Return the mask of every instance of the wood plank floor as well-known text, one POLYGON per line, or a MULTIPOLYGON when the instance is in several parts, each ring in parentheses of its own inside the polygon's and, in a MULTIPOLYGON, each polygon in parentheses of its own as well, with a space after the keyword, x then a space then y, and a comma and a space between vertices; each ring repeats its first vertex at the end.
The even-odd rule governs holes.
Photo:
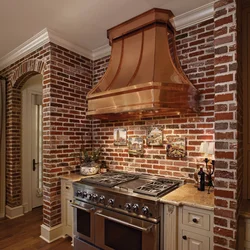
POLYGON ((44 250, 73 250, 73 247, 71 245, 71 237, 63 238, 59 239, 54 242, 49 244, 40 238, 40 227, 42 223, 42 208, 35 208, 32 212, 28 212, 23 216, 12 220, 8 219, 4 219, 0 220, 0 250, 37 250, 35 249, 44 250))

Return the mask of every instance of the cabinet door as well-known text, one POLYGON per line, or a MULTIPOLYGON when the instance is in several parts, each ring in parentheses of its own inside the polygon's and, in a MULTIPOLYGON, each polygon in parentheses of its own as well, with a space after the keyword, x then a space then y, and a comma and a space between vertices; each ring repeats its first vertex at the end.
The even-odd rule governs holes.
POLYGON ((181 241, 182 248, 180 249, 185 250, 210 250, 210 248, 209 237, 208 237, 191 232, 184 230, 182 230, 182 243, 181 241))
POLYGON ((68 235, 72 237, 73 237, 73 208, 71 207, 71 203, 73 199, 73 187, 72 182, 65 180, 62 179, 61 182, 61 211, 62 217, 63 233, 64 235, 68 235))
POLYGON ((65 196, 64 198, 63 196, 62 205, 63 209, 62 214, 63 214, 63 218, 64 234, 66 234, 72 237, 72 233, 73 227, 72 229, 73 215, 73 208, 71 206, 72 198, 67 196, 65 196))

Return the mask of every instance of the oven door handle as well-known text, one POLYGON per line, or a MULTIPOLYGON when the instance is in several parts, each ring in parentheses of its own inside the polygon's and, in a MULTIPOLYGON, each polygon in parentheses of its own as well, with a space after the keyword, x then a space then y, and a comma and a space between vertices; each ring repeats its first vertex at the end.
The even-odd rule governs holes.
POLYGON ((123 225, 128 226, 135 229, 142 231, 147 233, 150 232, 154 225, 151 225, 146 228, 144 227, 142 227, 135 225, 132 224, 116 218, 105 215, 100 212, 95 212, 95 215, 97 215, 112 221, 119 223, 123 225))
POLYGON ((73 203, 71 203, 71 206, 77 208, 81 210, 83 210, 90 213, 90 212, 95 211, 95 208, 93 207, 87 208, 77 205, 73 203))

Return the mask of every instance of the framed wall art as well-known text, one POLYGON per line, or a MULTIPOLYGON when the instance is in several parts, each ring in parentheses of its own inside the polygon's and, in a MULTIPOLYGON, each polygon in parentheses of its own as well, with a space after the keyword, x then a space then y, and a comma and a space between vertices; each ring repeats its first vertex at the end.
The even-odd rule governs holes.
POLYGON ((162 128, 156 127, 150 127, 147 132, 147 136, 146 141, 147 141, 147 145, 154 146, 161 146, 163 143, 163 137, 162 128))
POLYGON ((167 137, 166 140, 167 145, 166 148, 166 152, 168 157, 175 158, 182 158, 186 156, 186 142, 185 138, 175 137, 167 137))
POLYGON ((143 153, 143 138, 138 136, 133 136, 128 138, 128 153, 134 155, 142 155, 143 153))
POLYGON ((114 145, 119 146, 123 146, 127 145, 127 130, 124 128, 118 128, 114 129, 114 145))

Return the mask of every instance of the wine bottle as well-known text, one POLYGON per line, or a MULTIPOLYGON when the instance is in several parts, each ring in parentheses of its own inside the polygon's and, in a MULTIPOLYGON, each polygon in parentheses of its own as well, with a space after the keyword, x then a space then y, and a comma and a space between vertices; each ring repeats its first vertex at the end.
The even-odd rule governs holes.
POLYGON ((200 168, 200 171, 198 173, 198 178, 199 182, 198 183, 198 190, 201 191, 205 191, 205 174, 202 168, 200 168))

